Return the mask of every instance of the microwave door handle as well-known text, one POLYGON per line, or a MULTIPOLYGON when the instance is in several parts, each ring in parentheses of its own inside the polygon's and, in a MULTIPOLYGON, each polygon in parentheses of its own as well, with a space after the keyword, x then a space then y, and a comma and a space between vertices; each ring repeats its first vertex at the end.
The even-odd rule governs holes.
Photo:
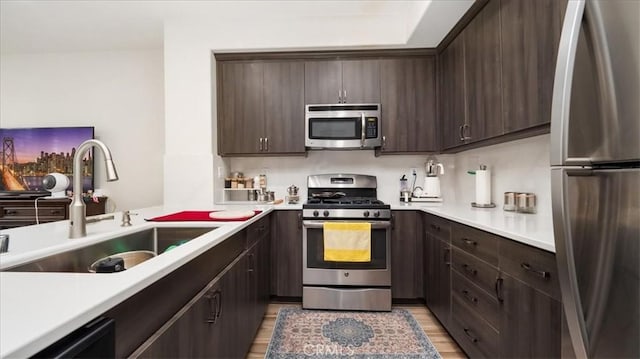
POLYGON ((365 134, 366 136, 365 127, 365 116, 364 112, 361 112, 361 148, 364 148, 365 144, 365 138, 366 140, 365 134))

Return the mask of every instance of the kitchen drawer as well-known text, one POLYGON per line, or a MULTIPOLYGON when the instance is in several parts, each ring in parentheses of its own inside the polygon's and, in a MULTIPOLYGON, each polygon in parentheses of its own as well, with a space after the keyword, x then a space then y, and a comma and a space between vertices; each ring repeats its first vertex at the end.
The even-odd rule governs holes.
POLYGON ((499 264, 498 257, 498 243, 501 238, 491 234, 480 230, 459 224, 454 223, 452 226, 452 244, 465 251, 472 254, 489 263, 495 266, 499 264))
POLYGON ((498 269, 459 249, 453 247, 452 256, 452 263, 453 269, 479 287, 492 295, 495 295, 495 288, 496 280, 498 277, 498 269))
POLYGON ((555 254, 541 250, 510 240, 504 239, 500 244, 500 266, 501 270, 559 301, 561 300, 556 261, 555 254))
POLYGON ((469 308, 470 308, 489 323, 494 328, 498 330, 500 329, 499 322, 500 324, 500 305, 495 296, 490 295, 468 280, 454 270, 452 280, 453 296, 457 296, 460 301, 467 303, 469 308))
POLYGON ((439 217, 431 215, 426 215, 425 228, 427 232, 441 240, 442 240, 448 243, 450 242, 451 230, 451 222, 446 219, 439 217))
POLYGON ((247 239, 248 243, 247 244, 248 248, 258 241, 265 238, 265 237, 269 236, 270 232, 270 220, 271 216, 266 216, 251 225, 248 229, 248 235, 247 239))
POLYGON ((476 313, 472 310, 457 296, 453 296, 452 307, 452 324, 450 330, 457 343, 461 346, 468 356, 472 358, 494 358, 498 357, 499 351, 499 332, 497 331, 476 313))
MULTIPOLYGON (((28 207, 24 206, 14 206, 9 205, 0 207, 0 218, 4 220, 15 220, 26 219, 33 220, 36 215, 35 207, 31 206, 28 207)), ((67 210, 66 206, 41 206, 40 203, 37 213, 40 221, 49 221, 64 220, 67 216, 67 210)))

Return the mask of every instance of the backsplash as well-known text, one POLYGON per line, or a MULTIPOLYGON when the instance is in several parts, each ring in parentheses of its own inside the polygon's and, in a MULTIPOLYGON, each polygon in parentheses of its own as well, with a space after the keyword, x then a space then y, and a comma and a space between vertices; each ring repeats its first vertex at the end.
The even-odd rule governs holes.
MULTIPOLYGON (((492 199, 501 211, 503 193, 507 191, 532 192, 536 194, 538 199, 538 215, 551 216, 549 152, 549 134, 535 137, 467 151, 461 153, 437 155, 437 159, 445 165, 445 173, 441 178, 442 195, 445 201, 451 203, 471 203, 475 198, 475 178, 466 171, 477 169, 479 164, 486 164, 492 173, 492 199)), ((386 203, 394 203, 399 201, 399 180, 403 174, 412 182, 411 169, 416 167, 417 173, 416 185, 421 186, 424 180, 425 170, 424 166, 428 155, 392 155, 375 157, 373 151, 309 151, 307 157, 270 157, 226 158, 225 163, 230 170, 243 172, 247 176, 254 176, 262 173, 267 175, 268 189, 275 191, 276 198, 285 198, 286 188, 293 184, 300 187, 301 200, 307 197, 306 184, 307 176, 311 174, 336 173, 350 173, 376 175, 378 182, 378 197, 386 203)), ((222 201, 222 191, 216 191, 216 201, 222 201)))

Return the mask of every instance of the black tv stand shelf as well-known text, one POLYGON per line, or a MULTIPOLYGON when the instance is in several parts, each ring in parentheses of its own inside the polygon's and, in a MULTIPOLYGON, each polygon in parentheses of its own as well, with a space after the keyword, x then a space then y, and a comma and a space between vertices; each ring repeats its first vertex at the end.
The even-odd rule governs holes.
MULTIPOLYGON (((0 197, 0 229, 6 229, 36 224, 35 198, 4 198, 0 197)), ((68 198, 47 199, 43 198, 38 200, 38 217, 39 223, 44 223, 69 219, 69 214, 68 206, 72 201, 68 198)), ((107 197, 99 197, 98 203, 85 199, 86 211, 87 216, 104 214, 106 205, 107 197)))

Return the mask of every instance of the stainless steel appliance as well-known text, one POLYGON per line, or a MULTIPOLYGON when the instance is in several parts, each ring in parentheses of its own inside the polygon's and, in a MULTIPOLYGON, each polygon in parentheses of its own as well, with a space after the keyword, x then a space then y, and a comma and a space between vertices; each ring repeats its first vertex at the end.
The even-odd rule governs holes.
POLYGON ((309 175, 308 180, 308 200, 303 206, 303 308, 323 309, 391 311, 391 267, 390 244, 391 214, 390 207, 377 199, 377 182, 375 176, 344 174, 309 175), (347 222, 368 222, 371 226, 371 260, 367 262, 341 262, 324 260, 323 224, 336 221, 347 222))
POLYGON ((640 2, 620 0, 586 1, 571 0, 568 4, 560 41, 553 95, 551 128, 552 202, 555 243, 564 310, 568 329, 563 332, 563 357, 594 358, 640 358, 640 189, 640 90, 640 27, 638 19, 640 2))
POLYGON ((305 146, 311 149, 371 149, 382 145, 382 140, 380 120, 380 104, 311 104, 306 106, 305 125, 305 146))

